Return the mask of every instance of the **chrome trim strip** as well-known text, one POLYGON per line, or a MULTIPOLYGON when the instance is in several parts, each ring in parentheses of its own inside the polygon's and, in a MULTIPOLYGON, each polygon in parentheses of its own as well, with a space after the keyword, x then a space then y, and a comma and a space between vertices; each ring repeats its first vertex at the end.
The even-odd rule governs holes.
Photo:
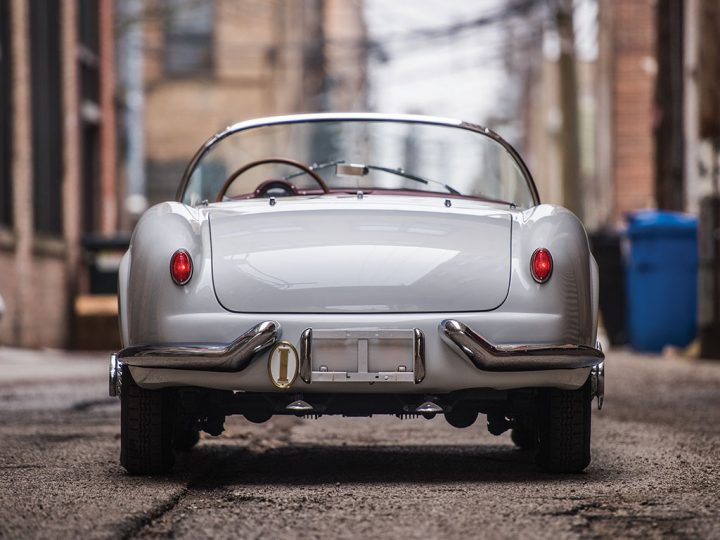
POLYGON ((350 383, 357 382, 366 383, 414 383, 413 373, 409 372, 376 372, 364 373, 360 372, 312 371, 312 382, 350 383))
POLYGON ((443 320, 439 326, 440 338, 460 355, 467 359, 478 369, 486 371, 509 372, 583 368, 596 366, 603 361, 604 355, 602 351, 590 346, 580 345, 541 346, 497 346, 490 343, 461 322, 454 320, 443 320))
POLYGON ((312 377, 312 364, 311 360, 312 348, 312 340, 313 332, 311 328, 308 328, 302 332, 300 339, 300 360, 299 373, 302 380, 306 383, 311 383, 312 377))
POLYGON ((408 339, 413 331, 406 329, 384 329, 380 328, 374 329, 316 329, 312 330, 312 337, 321 340, 349 340, 396 339, 408 339))
MULTIPOLYGON (((605 378, 604 361, 592 367, 591 372, 591 393, 592 397, 597 397, 597 403, 598 411, 602 409, 604 400, 605 378)), ((600 342, 597 347, 601 350, 600 342)))
POLYGON ((414 345, 413 349, 414 353, 414 365, 413 369, 414 373, 414 382, 417 384, 423 381, 426 375, 425 362, 425 340, 423 332, 419 328, 414 328, 413 333, 414 345))
POLYGON ((227 345, 199 344, 183 344, 164 346, 134 346, 125 348, 116 354, 127 365, 146 367, 228 372, 238 372, 246 369, 256 357, 277 342, 281 336, 281 325, 275 321, 264 321, 255 326, 227 345))
POLYGON ((109 379, 109 393, 110 397, 120 397, 122 385, 122 366, 123 364, 116 353, 112 353, 110 358, 109 379))

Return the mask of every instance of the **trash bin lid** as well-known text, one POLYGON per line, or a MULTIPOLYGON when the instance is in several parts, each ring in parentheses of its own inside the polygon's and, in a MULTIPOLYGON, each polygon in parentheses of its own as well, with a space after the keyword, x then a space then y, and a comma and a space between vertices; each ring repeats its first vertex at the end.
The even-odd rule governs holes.
POLYGON ((631 214, 627 216, 628 224, 627 232, 630 237, 643 237, 658 236, 667 237, 672 236, 691 237, 695 237, 697 233, 698 223, 697 218, 691 215, 681 213, 664 211, 650 210, 648 211, 640 211, 631 214))

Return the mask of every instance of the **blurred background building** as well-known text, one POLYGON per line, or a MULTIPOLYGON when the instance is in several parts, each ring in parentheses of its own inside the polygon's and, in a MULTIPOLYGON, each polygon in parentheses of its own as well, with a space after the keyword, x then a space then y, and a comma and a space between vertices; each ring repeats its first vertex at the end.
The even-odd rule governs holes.
POLYGON ((94 233, 113 234, 117 229, 117 176, 112 8, 111 0, 60 2, 53 0, 1 0, 0 7, 0 292, 6 302, 6 313, 0 325, 0 340, 5 344, 58 347, 67 345, 73 332, 73 309, 75 297, 86 287, 87 276, 82 271, 81 237, 94 233))
MULTIPOLYGON (((627 213, 648 207, 697 213, 713 210, 707 198, 718 191, 718 143, 720 136, 720 6, 717 0, 519 0, 385 2, 377 0, 0 0, 0 292, 7 306, 0 324, 0 343, 19 346, 113 346, 106 336, 114 332, 113 273, 137 217, 150 205, 173 197, 183 168, 202 141, 229 124, 252 117, 315 111, 371 110, 459 117, 492 127, 513 142, 527 158, 544 202, 563 204, 579 214, 591 232, 619 227, 627 213)), ((704 312, 707 320, 720 319, 719 281, 706 271, 700 295, 716 299, 704 312)))
POLYGON ((363 46, 366 40, 362 3, 348 0, 291 2, 269 2, 261 0, 200 2, 185 0, 147 1, 138 13, 142 20, 141 47, 123 46, 125 56, 118 59, 120 64, 141 65, 143 69, 142 94, 144 114, 138 119, 142 123, 144 136, 144 185, 138 185, 130 206, 133 211, 144 209, 143 195, 148 205, 174 198, 180 176, 190 157, 210 135, 240 119, 305 111, 330 110, 362 110, 366 108, 366 61, 363 46), (328 47, 329 42, 340 46, 328 47))

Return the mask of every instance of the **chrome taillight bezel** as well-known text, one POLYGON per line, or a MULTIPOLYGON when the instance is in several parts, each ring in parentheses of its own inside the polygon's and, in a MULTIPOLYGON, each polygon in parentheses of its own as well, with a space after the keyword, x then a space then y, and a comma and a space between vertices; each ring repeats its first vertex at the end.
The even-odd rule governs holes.
POLYGON ((548 249, 540 247, 534 250, 531 256, 529 265, 530 269, 530 273, 534 280, 538 283, 542 284, 548 282, 552 275, 554 270, 554 261, 552 255, 548 249), (546 254, 549 260, 549 270, 546 276, 542 277, 536 274, 535 266, 535 262, 540 253, 546 254))
POLYGON ((187 284, 191 279, 193 275, 194 271, 194 266, 192 258, 187 250, 181 248, 175 251, 171 257, 169 266, 171 278, 175 284, 179 286, 183 286, 187 284), (184 280, 178 279, 175 274, 174 267, 176 259, 180 255, 185 255, 187 259, 189 266, 189 272, 187 276, 184 280))

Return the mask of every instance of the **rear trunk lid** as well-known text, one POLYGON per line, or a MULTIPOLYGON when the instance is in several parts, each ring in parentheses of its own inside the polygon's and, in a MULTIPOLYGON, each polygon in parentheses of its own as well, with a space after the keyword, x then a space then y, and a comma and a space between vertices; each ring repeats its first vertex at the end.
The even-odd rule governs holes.
POLYGON ((509 288, 511 264, 511 213, 491 205, 465 204, 466 208, 439 209, 437 199, 430 205, 414 204, 401 207, 369 203, 368 198, 358 204, 303 204, 282 200, 274 207, 256 200, 248 211, 248 202, 210 210, 213 281, 218 300, 228 311, 260 313, 401 313, 483 311, 496 309, 504 302, 509 288))

